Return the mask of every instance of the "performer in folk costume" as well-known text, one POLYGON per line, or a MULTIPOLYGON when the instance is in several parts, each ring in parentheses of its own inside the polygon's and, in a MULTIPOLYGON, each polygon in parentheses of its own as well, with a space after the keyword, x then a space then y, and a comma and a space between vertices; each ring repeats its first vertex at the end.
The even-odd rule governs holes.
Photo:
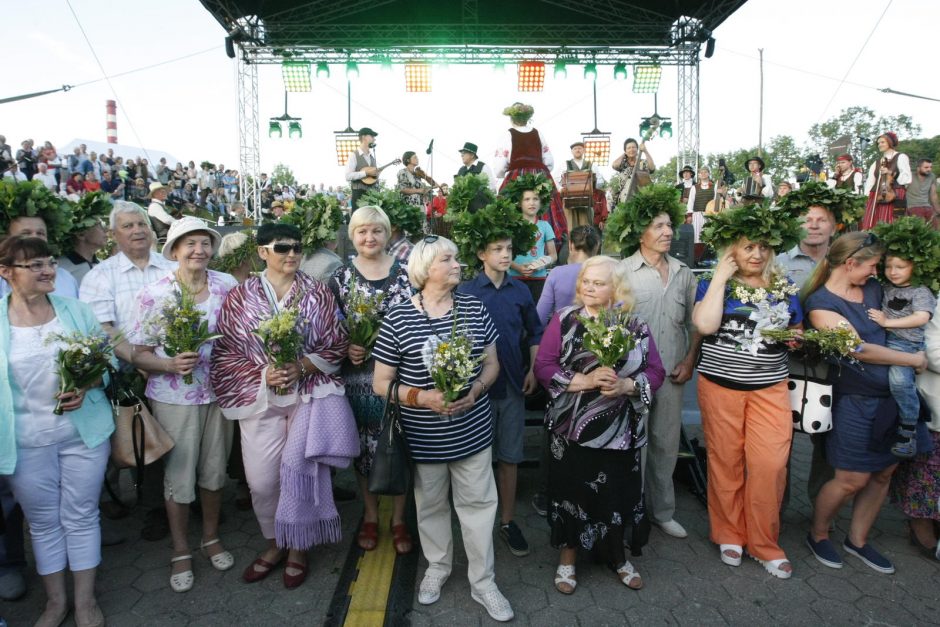
POLYGON ((680 202, 683 204, 687 204, 691 191, 694 187, 696 182, 694 169, 689 165, 685 165, 680 171, 680 179, 674 186, 681 191, 680 202))
MULTIPOLYGON (((571 144, 572 159, 566 160, 564 168, 559 171, 559 179, 565 181, 561 178, 566 172, 590 171, 594 174, 593 195, 593 223, 601 230, 609 214, 606 195, 603 189, 606 183, 605 179, 596 164, 585 158, 585 144, 581 140, 571 144)), ((574 225, 568 224, 569 231, 574 225)))
POLYGON ((912 180, 910 163, 907 155, 897 152, 898 139, 896 133, 888 131, 876 139, 880 157, 870 166, 865 186, 865 192, 868 197, 865 214, 860 227, 863 231, 870 229, 879 222, 891 223, 894 219, 894 211, 896 206, 901 209, 905 208, 906 187, 912 180))
POLYGON ((550 204, 546 217, 559 241, 566 237, 568 229, 561 198, 551 174, 551 170, 554 166, 554 159, 548 146, 542 139, 537 129, 528 124, 535 110, 531 105, 517 102, 503 110, 503 114, 510 117, 512 125, 504 139, 500 143, 495 156, 495 175, 503 178, 500 190, 509 182, 524 174, 543 173, 553 186, 550 204))
POLYGON ((655 171, 655 165, 651 156, 646 147, 645 141, 639 143, 632 137, 626 139, 623 146, 625 151, 611 163, 611 167, 618 173, 612 180, 611 193, 614 205, 628 201, 638 188, 651 184, 651 176, 655 171))
POLYGON ((836 158, 835 170, 829 178, 827 182, 831 187, 842 189, 847 189, 852 192, 857 194, 861 194, 863 176, 859 168, 854 167, 853 158, 850 154, 842 154, 836 158))

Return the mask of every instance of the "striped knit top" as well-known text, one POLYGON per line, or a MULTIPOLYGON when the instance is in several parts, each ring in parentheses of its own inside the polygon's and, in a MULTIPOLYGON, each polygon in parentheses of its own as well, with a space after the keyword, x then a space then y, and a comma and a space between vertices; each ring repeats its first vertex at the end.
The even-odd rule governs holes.
MULTIPOLYGON (((379 335, 372 353, 378 362, 397 368, 397 378, 402 384, 428 390, 435 388, 422 355, 438 340, 447 340, 454 330, 454 311, 457 311, 456 334, 471 337, 473 347, 472 356, 481 357, 485 348, 496 342, 498 334, 487 310, 479 299, 463 293, 454 293, 454 308, 442 317, 429 318, 409 300, 390 309, 383 320, 379 335)), ((492 419, 488 394, 483 393, 472 408, 460 416, 441 417, 426 408, 401 406, 402 424, 413 461, 417 463, 444 463, 469 457, 492 445, 492 419)), ((469 386, 481 373, 483 365, 478 365, 464 393, 469 392, 469 386)))
MULTIPOLYGON (((730 289, 726 288, 722 320, 717 332, 704 338, 697 367, 701 375, 713 382, 728 388, 740 390, 755 390, 771 386, 788 378, 788 352, 783 344, 763 340, 756 329, 766 323, 766 317, 754 304, 745 304, 729 295, 730 289)), ((803 316, 798 295, 791 295, 786 305, 790 320, 773 328, 783 328, 801 323, 803 316)), ((703 299, 711 280, 701 280, 697 286, 696 303, 703 299)))

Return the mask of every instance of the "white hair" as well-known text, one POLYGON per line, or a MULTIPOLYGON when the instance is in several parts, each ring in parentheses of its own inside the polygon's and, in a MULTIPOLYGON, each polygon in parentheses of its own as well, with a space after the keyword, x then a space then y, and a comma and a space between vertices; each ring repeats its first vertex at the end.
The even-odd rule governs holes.
POLYGON ((458 254, 458 249, 456 244, 447 238, 441 237, 428 241, 432 236, 423 239, 416 244, 410 254, 407 265, 409 280, 414 288, 419 290, 423 288, 428 278, 431 265, 439 255, 447 253, 458 254))
POLYGON ((247 241, 248 237, 244 232, 236 232, 232 233, 229 233, 222 237, 218 252, 218 256, 222 258, 238 249, 247 241))
POLYGON ((117 226, 117 216, 123 214, 137 214, 141 216, 150 224, 149 216, 145 210, 135 203, 127 201, 115 200, 114 206, 109 215, 109 223, 111 230, 116 230, 117 226))

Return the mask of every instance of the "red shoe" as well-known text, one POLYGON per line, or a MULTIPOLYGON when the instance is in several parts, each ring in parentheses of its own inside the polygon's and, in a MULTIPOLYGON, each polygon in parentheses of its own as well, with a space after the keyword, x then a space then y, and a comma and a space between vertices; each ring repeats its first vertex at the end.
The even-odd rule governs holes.
POLYGON ((370 551, 376 549, 378 538, 378 526, 377 522, 363 522, 357 537, 357 543, 360 548, 366 551, 370 551))
POLYGON ((270 574, 272 570, 280 564, 283 558, 272 564, 260 557, 259 557, 243 571, 243 580, 247 583, 254 583, 263 580, 270 574), (260 571, 254 568, 256 565, 265 569, 260 571))
POLYGON ((413 541, 405 524, 399 524, 391 526, 391 530, 393 537, 393 545, 395 550, 398 555, 405 555, 409 553, 413 550, 413 541))
POLYGON ((291 561, 286 561, 286 568, 291 568, 302 571, 296 575, 291 575, 286 572, 286 569, 283 575, 283 582, 286 589, 293 589, 301 585, 306 580, 308 566, 305 564, 301 564, 291 561))

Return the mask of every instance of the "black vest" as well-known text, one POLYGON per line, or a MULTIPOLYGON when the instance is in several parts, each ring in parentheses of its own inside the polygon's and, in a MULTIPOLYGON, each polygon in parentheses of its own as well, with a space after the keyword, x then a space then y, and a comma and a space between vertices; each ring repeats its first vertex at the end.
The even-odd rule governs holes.
POLYGON ((566 162, 568 171, 589 171, 592 167, 592 163, 584 159, 582 167, 578 167, 573 159, 571 159, 566 162))
POLYGON ((469 174, 478 175, 483 172, 484 162, 478 160, 475 164, 469 168, 465 165, 460 168, 458 172, 455 176, 458 177, 464 176, 469 174))

